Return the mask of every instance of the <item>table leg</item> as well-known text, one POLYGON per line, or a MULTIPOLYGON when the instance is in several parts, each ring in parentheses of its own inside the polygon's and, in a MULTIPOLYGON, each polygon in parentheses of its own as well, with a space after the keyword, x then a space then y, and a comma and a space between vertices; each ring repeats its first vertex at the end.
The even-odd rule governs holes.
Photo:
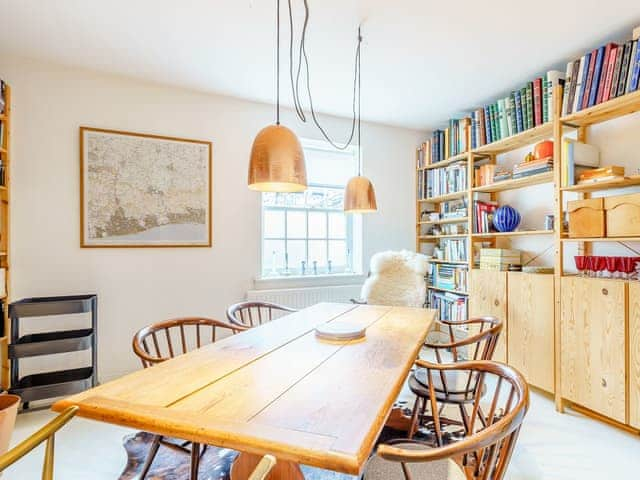
MULTIPOLYGON (((241 452, 234 461, 231 470, 231 480, 247 480, 262 458, 262 456, 241 452)), ((290 461, 285 461, 278 459, 276 464, 271 473, 267 476, 267 480, 304 480, 304 476, 298 464, 290 461)))
POLYGON ((200 444, 193 442, 191 446, 190 480, 198 480, 198 474, 200 458, 200 444))

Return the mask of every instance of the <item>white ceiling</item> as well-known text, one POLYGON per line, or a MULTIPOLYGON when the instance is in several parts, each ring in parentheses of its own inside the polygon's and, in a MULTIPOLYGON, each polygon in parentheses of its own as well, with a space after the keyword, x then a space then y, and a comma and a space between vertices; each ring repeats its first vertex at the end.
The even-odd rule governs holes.
MULTIPOLYGON (((357 24, 363 21, 363 119, 389 124, 422 129, 435 128, 456 112, 463 112, 510 89, 553 66, 564 68, 567 60, 611 38, 630 36, 631 27, 640 24, 640 0, 437 0, 309 0, 311 12, 308 40, 314 98, 317 111, 345 116, 351 115, 351 85, 357 24)), ((37 58, 265 102, 273 102, 274 82, 275 0, 0 0, 0 52, 37 58)), ((281 0, 283 9, 284 103, 290 104, 285 45, 288 38, 286 11, 287 0, 281 0)), ((292 0, 295 9, 301 13, 302 0, 292 0)))

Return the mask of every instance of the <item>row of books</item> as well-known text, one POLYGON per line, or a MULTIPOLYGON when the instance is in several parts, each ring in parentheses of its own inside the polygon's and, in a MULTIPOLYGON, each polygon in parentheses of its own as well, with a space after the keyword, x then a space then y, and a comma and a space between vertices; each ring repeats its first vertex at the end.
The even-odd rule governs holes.
POLYGON ((466 266, 460 266, 449 264, 437 264, 431 263, 430 266, 431 271, 430 273, 432 285, 438 288, 467 292, 468 282, 468 270, 466 266))
POLYGON ((579 58, 567 63, 566 74, 566 87, 564 91, 562 109, 563 115, 567 115, 638 90, 640 81, 640 50, 637 37, 623 44, 609 43, 583 55, 579 58))
POLYGON ((427 303, 428 307, 437 310, 439 320, 454 321, 459 321, 466 320, 468 317, 467 297, 447 292, 441 292, 429 290, 427 297, 427 303))
POLYGON ((430 140, 423 142, 417 152, 417 167, 420 168, 442 161, 459 154, 468 151, 469 147, 467 143, 467 130, 470 124, 470 118, 466 117, 461 119, 450 119, 448 127, 443 130, 437 130, 433 132, 430 140))
POLYGON ((558 85, 563 85, 565 76, 563 72, 552 70, 528 83, 519 89, 512 91, 510 95, 497 101, 471 112, 471 147, 476 148, 511 136, 551 121, 553 117, 553 90, 558 85))
POLYGON ((5 113, 6 103, 6 83, 2 80, 0 78, 0 114, 4 114, 5 113))
POLYGON ((442 251, 442 258, 446 261, 467 261, 467 243, 466 239, 441 239, 440 244, 437 248, 442 251))
POLYGON ((474 200, 474 216, 473 223, 474 233, 489 233, 494 231, 493 222, 493 216, 498 207, 498 203, 496 201, 486 200, 474 200))
POLYGON ((462 162, 458 162, 445 167, 418 171, 418 190, 417 194, 419 199, 427 199, 439 196, 462 191, 467 189, 467 170, 466 163, 462 162))

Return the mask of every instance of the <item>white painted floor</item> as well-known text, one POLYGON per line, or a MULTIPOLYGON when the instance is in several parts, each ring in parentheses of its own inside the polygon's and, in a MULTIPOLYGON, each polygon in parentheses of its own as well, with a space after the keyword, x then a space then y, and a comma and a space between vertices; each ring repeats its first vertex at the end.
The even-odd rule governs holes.
MULTIPOLYGON (((553 403, 548 397, 532 392, 531 408, 522 428, 519 441, 507 475, 508 480, 548 479, 553 480, 601 480, 606 478, 633 479, 640 477, 640 438, 570 411, 562 416, 555 412, 553 403)), ((122 446, 122 439, 130 430, 77 418, 58 434, 56 441, 56 478, 62 480, 117 479, 126 461, 126 457, 122 446)), ((43 452, 41 448, 4 473, 3 480, 27 480, 39 478, 43 452)), ((13 444, 28 436, 54 415, 47 411, 38 411, 19 415, 13 439, 13 444)))

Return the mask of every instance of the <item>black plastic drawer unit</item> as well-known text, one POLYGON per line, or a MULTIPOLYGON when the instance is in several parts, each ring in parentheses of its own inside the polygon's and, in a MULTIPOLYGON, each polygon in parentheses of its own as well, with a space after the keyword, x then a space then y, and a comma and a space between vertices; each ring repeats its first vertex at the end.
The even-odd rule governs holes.
POLYGON ((90 295, 26 298, 11 304, 9 312, 11 321, 11 341, 8 351, 11 362, 11 385, 10 392, 19 395, 24 402, 23 407, 28 408, 29 402, 73 394, 97 385, 97 295, 90 295), (20 377, 20 359, 87 350, 91 350, 91 365, 80 368, 55 371, 46 371, 20 377), (86 328, 71 330, 48 330, 44 324, 40 332, 23 335, 19 334, 21 318, 42 317, 39 321, 46 322, 49 317, 75 314, 90 313, 91 325, 86 328))

